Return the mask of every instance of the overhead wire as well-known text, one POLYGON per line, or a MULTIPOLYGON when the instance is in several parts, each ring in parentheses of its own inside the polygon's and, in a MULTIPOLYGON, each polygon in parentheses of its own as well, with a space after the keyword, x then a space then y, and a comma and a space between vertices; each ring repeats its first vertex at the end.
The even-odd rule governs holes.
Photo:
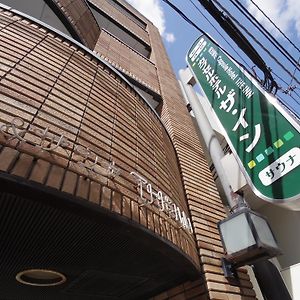
POLYGON ((291 64, 299 70, 300 70, 299 63, 274 37, 275 36, 271 35, 269 31, 265 29, 265 27, 261 25, 261 24, 244 6, 239 0, 228 0, 247 18, 248 18, 251 23, 269 40, 281 53, 283 55, 289 60, 291 64))
POLYGON ((250 0, 253 5, 262 13, 275 28, 289 41, 291 45, 293 45, 295 49, 297 49, 300 53, 300 50, 286 35, 271 19, 271 18, 267 16, 269 15, 266 15, 264 11, 252 0, 250 0))
MULTIPOLYGON (((248 29, 244 26, 234 17, 233 17, 225 7, 221 5, 219 1, 215 0, 213 1, 216 2, 232 19, 233 20, 257 43, 274 61, 288 74, 292 77, 293 75, 275 56, 261 43, 260 42, 248 29)), ((296 77, 295 80, 299 85, 300 83, 300 82, 296 77)))
MULTIPOLYGON (((273 73, 275 77, 277 77, 280 81, 284 83, 288 86, 289 86, 289 83, 280 76, 278 74, 274 73, 273 73)), ((294 89, 293 93, 300 99, 300 94, 298 94, 294 89)), ((297 102, 297 101, 295 98, 294 100, 297 102)), ((279 88, 282 89, 282 87, 279 88)), ((283 93, 285 92, 283 91, 282 91, 283 93)))
POLYGON ((236 0, 229 0, 244 16, 248 18, 251 23, 272 43, 275 48, 279 47, 281 49, 278 49, 284 57, 286 57, 292 64, 295 68, 294 72, 293 72, 291 81, 289 84, 274 72, 272 71, 273 74, 288 86, 287 87, 286 89, 281 88, 283 93, 291 95, 291 92, 295 92, 293 93, 300 98, 300 95, 294 90, 298 87, 292 85, 293 80, 295 76, 297 70, 300 70, 299 66, 300 58, 300 56, 298 60, 298 61, 287 52, 285 48, 283 48, 281 44, 271 35, 269 31, 266 30, 264 26, 262 26, 260 22, 250 13, 240 1, 236 0))
MULTIPOLYGON (((299 116, 293 111, 293 108, 288 105, 282 98, 277 96, 278 99, 280 104, 284 106, 295 118, 299 120, 299 116)), ((299 102, 294 99, 295 98, 291 97, 294 101, 295 100, 295 101, 299 106, 299 102)))
MULTIPOLYGON (((195 28, 204 35, 210 39, 211 39, 204 30, 203 30, 190 19, 177 7, 172 3, 168 0, 161 0, 164 2, 180 15, 184 20, 195 28)), ((221 46, 218 43, 214 41, 220 49, 222 49, 227 55, 233 59, 231 55, 221 46)), ((244 65, 237 60, 235 60, 236 62, 250 73, 251 73, 244 65)))
POLYGON ((234 42, 251 60, 263 73, 264 75, 263 87, 268 91, 276 94, 278 86, 273 77, 271 73, 269 68, 263 59, 253 46, 243 34, 231 19, 216 7, 213 1, 209 0, 198 0, 198 1, 216 21, 234 42))
MULTIPOLYGON (((164 2, 168 5, 177 13, 188 23, 191 25, 201 33, 206 36, 208 37, 206 33, 197 25, 190 19, 177 7, 168 0, 161 0, 164 2)), ((273 74, 279 79, 286 84, 288 84, 287 82, 278 75, 275 73, 273 74)), ((219 45, 218 45, 225 53, 231 57, 232 57, 230 54, 219 45)), ((300 105, 299 101, 298 101, 294 98, 291 95, 291 97, 296 103, 300 105)), ((245 67, 241 63, 237 61, 237 62, 239 65, 245 67)), ((298 94, 296 95, 300 97, 300 95, 298 94)), ((283 101, 280 97, 279 99, 282 101, 283 101)), ((247 71, 250 73, 251 73, 249 70, 247 71)), ((211 24, 210 20, 209 23, 211 24)), ((247 65, 249 66, 248 63, 247 65)))
POLYGON ((161 0, 167 4, 174 10, 187 22, 203 34, 206 35, 206 33, 190 19, 178 8, 168 0, 161 0))
MULTIPOLYGON (((232 49, 243 61, 245 63, 246 63, 249 68, 251 68, 239 54, 232 46, 222 35, 220 32, 214 25, 201 11, 197 5, 191 0, 189 0, 190 2, 195 8, 209 23, 216 31, 225 41, 232 49)), ((293 57, 287 57, 292 64, 297 67, 298 63, 293 57)), ((259 30, 262 29, 266 32, 266 31, 263 26, 261 26, 257 20, 249 13, 250 17, 256 21, 260 26, 259 30)), ((288 86, 288 83, 285 81, 279 76, 274 72, 272 71, 273 74, 288 86)), ((281 53, 285 56, 290 54, 285 50, 285 49, 281 48, 282 49, 281 53)), ((244 15, 245 16, 247 17, 246 14, 237 7, 237 5, 230 0, 244 15)), ((240 4, 238 5, 242 6, 244 11, 248 11, 240 4)), ((295 92, 295 93, 300 99, 300 96, 295 92)), ((252 20, 252 24, 255 25, 253 21, 252 20)), ((280 46, 281 46, 279 43, 277 44, 280 46)), ((269 37, 269 41, 271 41, 269 37)), ((273 44, 275 47, 277 46, 273 44)), ((237 1, 238 3, 238 0, 234 0, 237 1)))
MULTIPOLYGON (((291 96, 291 94, 292 92, 300 97, 296 91, 294 90, 298 88, 296 85, 292 85, 293 83, 294 78, 295 80, 295 76, 297 69, 296 67, 295 69, 289 85, 286 90, 285 90, 282 92, 291 96)), ((300 58, 299 56, 299 60, 300 62, 300 58)))
MULTIPOLYGON (((297 69, 298 68, 295 68, 293 75, 291 79, 290 86, 292 85, 294 78, 295 80, 295 76, 297 69)), ((300 60, 300 56, 299 55, 298 64, 299 65, 300 60)))
MULTIPOLYGON (((265 18, 267 18, 270 23, 285 37, 294 48, 300 52, 300 50, 289 38, 271 19, 253 0, 250 0, 251 3, 263 14, 265 18)), ((296 72, 296 67, 292 77, 290 85, 287 87, 290 87, 293 80, 296 72)), ((293 98, 291 94, 289 94, 290 97, 298 103, 298 101, 293 98)), ((299 96, 294 90, 293 92, 297 95, 299 96)), ((298 64, 299 64, 300 58, 299 56, 298 64)), ((299 82, 298 80, 297 82, 299 82)), ((282 99, 281 100, 282 102, 282 99)))
POLYGON ((225 42, 239 57, 245 64, 250 70, 251 68, 251 67, 245 60, 235 49, 232 45, 232 44, 228 42, 228 40, 224 38, 222 34, 214 25, 205 15, 193 1, 194 0, 189 0, 190 2, 201 15, 201 16, 205 18, 206 20, 218 34, 222 37, 225 42))

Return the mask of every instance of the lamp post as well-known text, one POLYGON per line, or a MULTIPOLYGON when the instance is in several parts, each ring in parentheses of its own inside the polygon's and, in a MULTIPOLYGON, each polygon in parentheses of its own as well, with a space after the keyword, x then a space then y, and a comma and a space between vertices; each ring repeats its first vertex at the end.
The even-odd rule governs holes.
POLYGON ((256 262, 262 259, 268 259, 281 254, 281 252, 278 247, 273 233, 265 217, 253 211, 247 207, 238 208, 238 209, 226 218, 218 223, 218 227, 220 234, 223 246, 226 252, 226 256, 222 260, 222 267, 226 278, 227 277, 235 278, 235 268, 256 262))

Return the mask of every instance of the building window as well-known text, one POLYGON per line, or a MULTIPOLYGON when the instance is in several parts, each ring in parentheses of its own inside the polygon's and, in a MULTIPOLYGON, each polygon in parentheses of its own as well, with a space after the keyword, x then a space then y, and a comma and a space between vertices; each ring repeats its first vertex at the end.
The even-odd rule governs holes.
POLYGON ((124 27, 122 26, 91 3, 90 4, 91 10, 94 16, 97 21, 100 28, 105 30, 125 44, 140 54, 147 58, 151 57, 150 56, 151 50, 150 46, 138 38, 124 27))
POLYGON ((24 13, 37 19, 45 23, 67 35, 75 39, 80 42, 81 42, 78 36, 75 31, 69 23, 65 16, 61 13, 57 6, 53 2, 52 0, 28 0, 24 1, 20 0, 0 0, 0 2, 12 8, 24 13))
POLYGON ((162 105, 162 99, 160 95, 149 89, 146 86, 139 82, 134 79, 125 73, 121 72, 123 75, 134 87, 144 98, 153 109, 154 110, 160 115, 159 111, 159 107, 161 103, 162 105))
POLYGON ((146 29, 147 25, 147 24, 140 19, 133 13, 125 7, 122 4, 115 0, 107 0, 108 3, 113 6, 130 19, 139 26, 144 29, 146 29))

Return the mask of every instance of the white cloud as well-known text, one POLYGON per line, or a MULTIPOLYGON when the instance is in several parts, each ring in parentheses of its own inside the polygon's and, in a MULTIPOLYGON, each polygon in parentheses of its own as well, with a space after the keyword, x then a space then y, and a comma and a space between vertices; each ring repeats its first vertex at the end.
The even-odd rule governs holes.
MULTIPOLYGON (((299 0, 274 0, 270 1, 262 0, 253 0, 261 9, 282 31, 288 35, 291 35, 291 31, 295 31, 300 38, 300 19, 299 0)), ((276 36, 280 36, 280 33, 275 28, 251 2, 250 0, 247 0, 249 10, 257 19, 264 26, 273 34, 276 36)))
POLYGON ((152 22, 158 29, 160 33, 166 40, 166 41, 171 43, 175 41, 175 37, 173 33, 167 33, 165 32, 166 28, 165 22, 166 23, 164 12, 159 0, 126 0, 126 1, 139 11, 142 14, 152 22))
POLYGON ((176 39, 173 33, 165 33, 165 38, 167 42, 171 43, 175 42, 176 39))

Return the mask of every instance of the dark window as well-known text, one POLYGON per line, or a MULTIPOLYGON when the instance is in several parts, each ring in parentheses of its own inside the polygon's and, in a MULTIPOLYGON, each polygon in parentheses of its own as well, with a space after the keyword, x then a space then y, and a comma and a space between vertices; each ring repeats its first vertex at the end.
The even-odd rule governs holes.
POLYGON ((53 2, 50 0, 0 0, 0 2, 12 8, 24 13, 37 19, 49 25, 67 35, 81 42, 79 38, 68 21, 53 2))
POLYGON ((133 49, 148 59, 150 57, 151 49, 148 45, 138 38, 124 27, 108 16, 91 3, 90 2, 91 9, 97 21, 99 26, 107 31, 125 44, 133 49))
POLYGON ((160 95, 149 89, 147 87, 133 79, 133 78, 129 76, 125 73, 122 73, 124 76, 137 90, 147 101, 150 106, 157 112, 158 112, 159 105, 162 103, 162 99, 160 95))
POLYGON ((134 14, 129 10, 121 4, 118 2, 114 0, 107 0, 108 4, 109 3, 134 22, 139 26, 144 29, 146 29, 147 25, 147 24, 140 19, 134 14))

